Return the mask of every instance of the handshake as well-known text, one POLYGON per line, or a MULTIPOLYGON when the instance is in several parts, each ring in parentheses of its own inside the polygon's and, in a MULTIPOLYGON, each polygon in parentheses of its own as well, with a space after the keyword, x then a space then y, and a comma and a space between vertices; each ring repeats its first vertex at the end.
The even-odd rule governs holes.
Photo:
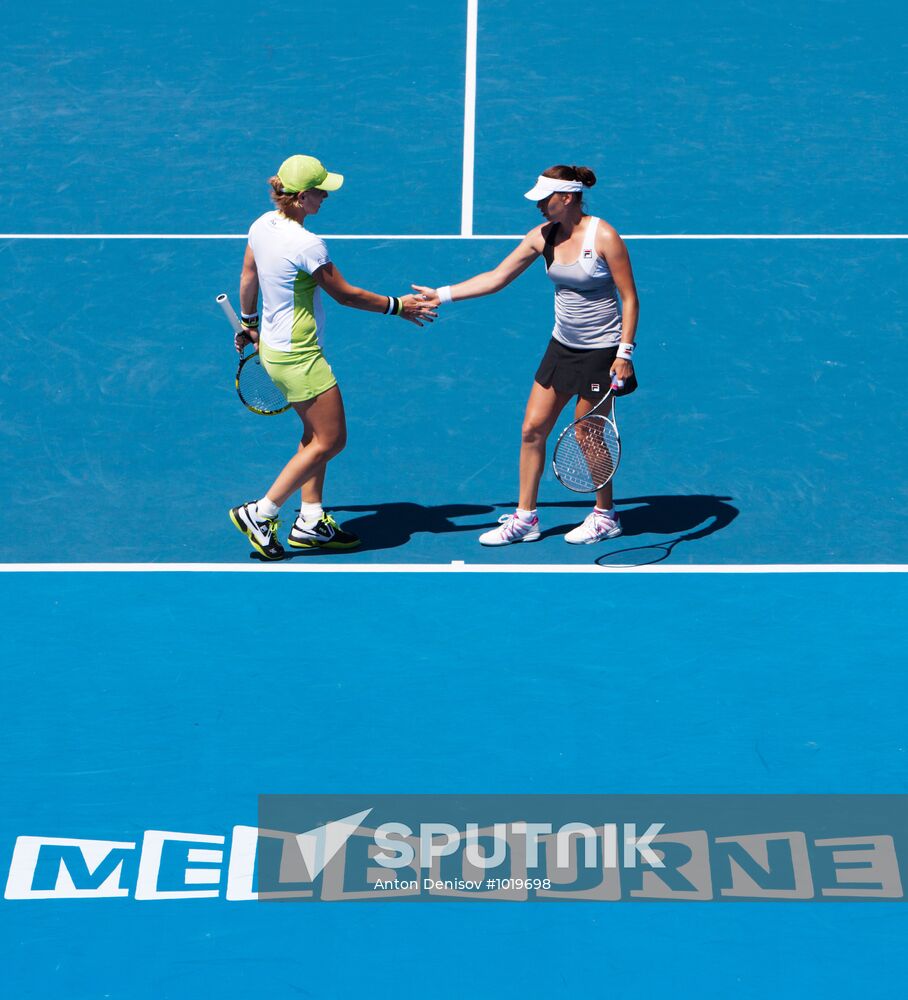
MULTIPOLYGON (((441 302, 437 290, 430 287, 413 284, 414 293, 407 294, 397 299, 399 306, 395 311, 402 318, 421 326, 426 322, 432 323, 438 316, 437 309, 441 302)), ((393 298, 389 311, 393 310, 394 302, 393 298)))

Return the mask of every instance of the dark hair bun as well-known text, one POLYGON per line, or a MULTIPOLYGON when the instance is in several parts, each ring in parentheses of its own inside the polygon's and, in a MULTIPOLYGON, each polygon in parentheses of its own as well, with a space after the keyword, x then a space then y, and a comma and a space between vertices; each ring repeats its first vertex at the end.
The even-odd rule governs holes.
POLYGON ((589 168, 585 166, 572 166, 577 180, 581 182, 586 187, 591 187, 595 185, 596 181, 596 177, 593 171, 589 168))

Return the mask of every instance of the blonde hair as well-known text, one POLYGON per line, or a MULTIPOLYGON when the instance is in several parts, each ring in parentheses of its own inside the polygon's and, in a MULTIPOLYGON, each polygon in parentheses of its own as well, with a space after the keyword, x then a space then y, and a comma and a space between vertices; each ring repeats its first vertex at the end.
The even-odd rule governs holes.
POLYGON ((284 192, 282 182, 279 176, 275 175, 270 178, 268 182, 271 188, 270 196, 277 209, 283 212, 290 208, 297 203, 298 193, 291 194, 284 192))

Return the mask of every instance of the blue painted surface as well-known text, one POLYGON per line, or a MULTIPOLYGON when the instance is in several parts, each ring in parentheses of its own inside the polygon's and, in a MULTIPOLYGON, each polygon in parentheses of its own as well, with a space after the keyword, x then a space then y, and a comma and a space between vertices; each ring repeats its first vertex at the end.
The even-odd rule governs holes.
MULTIPOLYGON (((638 369, 642 388, 618 407, 625 454, 615 484, 628 535, 603 547, 567 546, 559 536, 585 516, 589 501, 562 488, 548 471, 540 497, 545 537, 541 543, 487 551, 475 537, 515 502, 520 426, 527 393, 551 329, 551 287, 539 264, 499 295, 449 307, 435 326, 425 328, 328 304, 327 351, 345 395, 350 427, 348 450, 331 464, 326 502, 365 539, 363 552, 317 558, 388 562, 486 561, 591 563, 606 552, 673 542, 672 562, 908 562, 902 371, 906 363, 905 254, 898 243, 632 243, 642 307, 638 369), (866 293, 875 287, 873 335, 868 340, 866 293)), ((7 243, 0 252, 10 283, 3 307, 21 317, 20 338, 0 362, 10 405, 0 423, 2 458, 28 486, 7 497, 12 518, 31 521, 36 504, 48 505, 65 517, 54 530, 4 534, 0 549, 4 561, 246 561, 249 546, 227 521, 226 508, 263 494, 299 440, 295 415, 261 418, 244 411, 234 392, 235 354, 214 294, 237 285, 241 242, 89 243, 7 243), (55 270, 55 295, 45 295, 48 264, 55 270)), ((334 242, 331 252, 342 271, 364 287, 404 290, 410 281, 449 282, 496 264, 509 243, 334 242)))
MULTIPOLYGON (((12 663, 3 707, 4 765, 0 854, 6 860, 16 834, 134 839, 147 828, 228 835, 235 824, 255 824, 258 793, 331 791, 544 792, 902 792, 906 785, 898 624, 887 609, 905 600, 904 577, 595 577, 582 593, 599 614, 577 616, 578 582, 565 577, 459 577, 444 575, 330 577, 77 575, 0 577, 12 663), (623 637, 616 656, 595 652, 617 629, 623 637)), ((8 965, 24 996, 193 997, 204 989, 223 995, 352 996, 365 976, 373 995, 543 995, 599 983, 608 994, 625 995, 636 981, 652 992, 683 984, 685 995, 796 996, 813 983, 812 995, 848 996, 901 937, 903 922, 891 905, 737 905, 723 907, 570 905, 465 907, 264 906, 215 899, 157 902, 114 900, 0 903, 8 965), (641 970, 637 949, 641 939, 660 952, 661 962, 641 970), (552 957, 529 959, 544 939, 552 957), (849 958, 830 968, 848 941, 849 958)), ((896 971, 866 982, 862 995, 886 996, 896 971)))
MULTIPOLYGON (((255 822, 258 793, 324 791, 905 792, 901 615, 904 577, 639 577, 591 576, 2 575, 5 624, 0 787, 0 875, 18 835, 131 838, 151 828, 229 835, 232 825, 255 822)), ((474 538, 514 501, 520 415, 551 321, 551 289, 538 267, 497 297, 454 307, 429 331, 329 305, 329 354, 347 398, 351 445, 332 467, 327 501, 366 541, 351 562, 906 562, 904 405, 905 254, 899 243, 645 243, 630 246, 642 300, 640 392, 619 411, 627 449, 617 488, 627 536, 608 546, 569 548, 557 536, 586 512, 548 476, 542 486, 543 542, 489 553, 474 538)), ((322 233, 437 233, 458 231, 464 46, 462 4, 355 4, 314 13, 285 5, 259 10, 230 2, 77 8, 57 1, 6 11, 0 155, 0 232, 242 232, 267 205, 264 182, 287 153, 308 148, 348 178, 318 220, 322 233)), ((886 4, 658 5, 645 15, 627 2, 564 19, 537 1, 480 4, 475 231, 523 233, 537 221, 521 193, 550 161, 589 162, 602 176, 589 204, 625 232, 905 231, 906 138, 899 19, 886 4)), ((18 998, 455 996, 672 995, 714 997, 895 996, 905 920, 893 905, 621 906, 266 907, 213 900, 145 904, 131 900, 0 903, 0 961, 7 993, 18 998)), ((243 243, 4 242, 0 245, 0 307, 18 323, 0 363, 0 460, 9 477, 0 561, 247 561, 248 552, 225 518, 226 507, 262 492, 294 443, 293 417, 253 418, 235 400, 230 340, 212 297, 236 286, 243 243)), ((333 258, 351 281, 380 291, 455 280, 496 264, 508 243, 334 242, 333 258)))
POLYGON ((516 17, 513 4, 481 3, 477 132, 477 212, 487 233, 512 233, 522 224, 517 200, 542 170, 555 163, 588 164, 601 180, 591 193, 590 206, 626 233, 690 233, 905 232, 908 225, 908 121, 905 114, 905 61, 901 30, 905 17, 884 0, 856 5, 848 0, 724 3, 720 0, 641 7, 632 0, 611 3, 593 16, 555 17, 547 0, 527 0, 516 17))
MULTIPOLYGON (((240 232, 289 146, 307 146, 348 176, 348 199, 337 211, 335 232, 458 232, 465 12, 461 4, 359 4, 307 13, 285 3, 259 10, 236 2, 169 4, 124 12, 109 0, 79 8, 54 0, 36 9, 20 3, 6 15, 9 43, 0 60, 9 96, 2 114, 0 206, 6 232, 240 232)), ((521 231, 520 197, 540 170, 554 162, 588 162, 602 177, 592 205, 625 232, 903 232, 906 227, 906 117, 904 113, 904 58, 890 3, 872 0, 856 12, 848 0, 786 4, 657 4, 641 20, 637 4, 623 0, 604 10, 555 19, 545 2, 480 3, 476 183, 476 232, 521 231)))
POLYGON ((55 0, 37 7, 19 3, 3 18, 7 36, 14 39, 0 58, 7 94, 0 120, 4 140, 0 154, 0 214, 5 232, 99 233, 244 233, 268 192, 267 181, 288 154, 310 152, 346 176, 345 197, 334 216, 335 232, 450 232, 459 226, 460 177, 451 167, 451 151, 462 143, 465 31, 459 5, 436 4, 429 18, 421 5, 409 3, 324 6, 318 12, 280 1, 262 8, 229 0, 130 7, 107 0, 79 7, 55 0))

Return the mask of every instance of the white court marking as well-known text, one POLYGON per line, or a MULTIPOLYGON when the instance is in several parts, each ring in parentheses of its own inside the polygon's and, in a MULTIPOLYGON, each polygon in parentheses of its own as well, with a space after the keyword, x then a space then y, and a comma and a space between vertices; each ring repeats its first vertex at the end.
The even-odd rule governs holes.
MULTIPOLYGON (((908 234, 828 234, 804 233, 800 234, 626 234, 621 237, 625 240, 908 240, 908 234)), ((1 240, 246 240, 248 234, 167 234, 131 233, 105 234, 0 233, 1 240)), ((525 234, 471 234, 467 235, 461 234, 319 234, 326 240, 410 241, 421 240, 469 240, 514 241, 522 240, 525 234)))
POLYGON ((240 573, 253 572, 350 573, 556 573, 566 574, 587 573, 719 574, 871 574, 908 572, 908 564, 732 564, 615 566, 550 564, 513 565, 503 564, 469 564, 459 561, 435 564, 309 564, 295 560, 282 562, 218 563, 14 563, 0 564, 0 573, 77 573, 81 572, 160 573, 240 573))
POLYGON ((472 237, 473 226, 475 135, 478 14, 478 0, 468 0, 464 105, 464 127, 462 183, 461 237, 472 237))

